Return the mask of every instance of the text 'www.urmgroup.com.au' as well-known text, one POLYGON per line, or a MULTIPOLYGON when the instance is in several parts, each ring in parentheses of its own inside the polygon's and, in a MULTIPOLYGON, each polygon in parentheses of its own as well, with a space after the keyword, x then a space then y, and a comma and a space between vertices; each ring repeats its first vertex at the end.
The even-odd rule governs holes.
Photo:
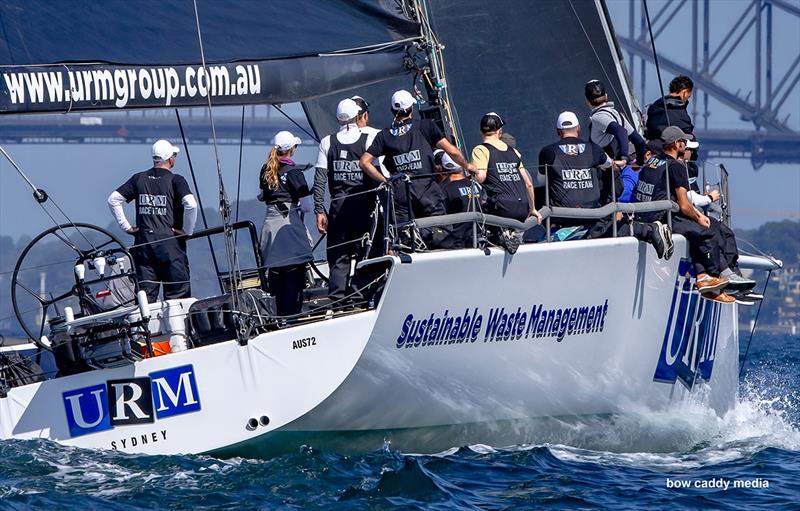
POLYGON ((113 101, 116 107, 123 108, 131 101, 139 99, 148 101, 163 100, 164 106, 169 106, 176 100, 185 98, 259 95, 261 91, 261 79, 259 66, 252 64, 231 66, 196 66, 157 68, 109 69, 98 69, 74 71, 31 71, 2 73, 11 104, 74 104, 113 101))

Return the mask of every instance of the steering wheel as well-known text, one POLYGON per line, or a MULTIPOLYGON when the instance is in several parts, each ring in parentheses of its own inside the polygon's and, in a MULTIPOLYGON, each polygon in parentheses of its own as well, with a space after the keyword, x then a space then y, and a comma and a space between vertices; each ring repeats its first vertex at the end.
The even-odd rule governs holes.
POLYGON ((135 278, 133 259, 125 246, 115 235, 104 229, 95 225, 77 222, 55 226, 44 231, 31 240, 22 252, 16 263, 11 280, 11 300, 14 313, 21 327, 31 340, 42 349, 51 350, 51 346, 47 345, 40 340, 48 323, 47 315, 52 306, 58 314, 56 303, 77 298, 82 313, 86 313, 85 306, 87 302, 85 285, 117 278, 133 277, 134 287, 138 292, 138 284, 135 278), (71 262, 70 260, 54 262, 50 259, 46 264, 32 265, 28 267, 23 265, 34 247, 42 243, 51 257, 57 251, 43 241, 49 236, 54 237, 72 250, 78 256, 69 269, 74 281, 68 290, 56 296, 47 297, 34 291, 20 280, 20 272, 71 262), (127 258, 131 269, 106 279, 101 274, 99 279, 85 281, 75 274, 75 266, 86 263, 89 268, 101 273, 96 267, 95 260, 101 258, 105 261, 116 261, 122 257, 127 258), (31 324, 29 314, 37 310, 20 310, 20 300, 19 289, 34 298, 41 308, 41 313, 38 317, 38 335, 36 335, 37 326, 31 324))

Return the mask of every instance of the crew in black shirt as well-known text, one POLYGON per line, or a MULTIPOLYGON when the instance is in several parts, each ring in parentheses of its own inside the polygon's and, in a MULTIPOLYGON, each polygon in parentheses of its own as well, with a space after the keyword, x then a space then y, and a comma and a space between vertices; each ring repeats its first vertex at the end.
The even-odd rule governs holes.
POLYGON ((476 146, 472 152, 472 161, 477 170, 476 181, 483 185, 487 198, 486 212, 495 215, 518 220, 523 222, 530 216, 535 216, 540 223, 541 217, 535 207, 534 189, 530 176, 524 166, 519 151, 502 141, 504 121, 496 112, 490 112, 483 116, 480 123, 480 129, 483 136, 483 143, 476 146))
MULTIPOLYGON (((718 224, 713 222, 694 207, 687 196, 690 188, 688 173, 683 163, 678 160, 683 154, 688 136, 678 126, 669 126, 662 131, 661 138, 663 145, 662 154, 650 158, 641 169, 635 192, 635 201, 644 202, 669 199, 676 202, 681 210, 672 217, 672 229, 686 238, 697 278, 696 286, 704 297, 723 303, 732 303, 736 299, 721 291, 728 283, 728 279, 720 277, 721 272, 727 267, 725 260, 721 257, 720 248, 723 244, 718 224)), ((662 212, 636 214, 637 218, 646 221, 667 216, 662 212)))
MULTIPOLYGON (((447 214, 451 214, 475 211, 481 211, 486 198, 485 192, 478 184, 465 178, 462 168, 446 154, 441 153, 441 170, 439 184, 444 196, 445 209, 447 214)), ((473 231, 473 222, 468 222, 454 225, 449 236, 448 248, 458 249, 474 246, 473 231)))
POLYGON ((152 147, 153 168, 134 175, 108 197, 108 204, 121 229, 134 236, 135 247, 131 249, 140 288, 145 291, 150 302, 157 301, 160 287, 164 284, 164 299, 188 298, 191 294, 188 260, 186 252, 186 240, 180 236, 193 233, 197 212, 197 205, 185 178, 172 172, 179 149, 165 140, 158 140, 152 147), (131 226, 125 216, 122 204, 136 200, 136 226, 131 226))
MULTIPOLYGON (((577 117, 573 112, 562 112, 557 119, 556 131, 561 140, 543 148, 539 155, 539 172, 546 172, 551 206, 571 208, 598 208, 608 202, 603 197, 611 198, 613 194, 602 190, 603 181, 600 172, 613 172, 613 163, 599 145, 580 139, 580 126, 577 117)), ((660 222, 645 223, 641 222, 630 222, 621 215, 615 215, 619 234, 623 236, 631 234, 638 239, 652 244, 659 258, 670 259, 672 251, 672 242, 670 228, 660 222)), ((613 223, 615 219, 611 217, 587 220, 553 217, 552 221, 556 228, 579 226, 587 229, 586 237, 590 239, 613 236, 613 223)), ((616 192, 621 193, 622 189, 621 185, 617 185, 616 192)))
POLYGON ((656 140, 660 138, 663 130, 670 125, 678 127, 688 135, 694 134, 694 126, 688 111, 689 101, 693 92, 693 82, 688 76, 680 75, 672 80, 669 85, 669 94, 652 102, 647 109, 647 115, 645 136, 649 140, 656 140))
POLYGON ((367 151, 360 159, 360 167, 377 182, 384 183, 389 181, 373 164, 373 160, 384 155, 384 166, 391 176, 401 173, 411 177, 410 188, 411 211, 407 210, 406 185, 402 180, 395 182, 393 187, 394 197, 395 219, 400 223, 410 221, 412 213, 415 217, 431 216, 444 214, 443 195, 434 178, 433 148, 437 147, 442 149, 467 171, 474 172, 474 166, 468 163, 458 149, 448 141, 435 123, 427 119, 418 120, 412 118, 413 110, 416 101, 410 93, 402 89, 394 93, 391 100, 394 119, 392 126, 379 132, 367 151))

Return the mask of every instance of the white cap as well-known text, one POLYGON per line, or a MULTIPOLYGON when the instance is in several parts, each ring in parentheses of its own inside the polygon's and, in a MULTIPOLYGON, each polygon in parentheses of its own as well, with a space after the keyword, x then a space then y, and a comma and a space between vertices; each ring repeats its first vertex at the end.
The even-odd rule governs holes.
POLYGON ((173 156, 178 154, 181 150, 179 148, 174 146, 167 140, 161 139, 154 143, 152 147, 152 156, 159 159, 161 161, 166 161, 173 156))
POLYGON ((579 126, 579 122, 577 116, 572 112, 568 111, 564 111, 558 116, 556 126, 559 129, 571 129, 575 128, 579 126))
POLYGON ((273 146, 277 149, 281 151, 287 151, 293 147, 301 143, 301 139, 294 136, 291 132, 287 131, 279 131, 273 139, 273 146))
POLYGON ((416 101, 412 94, 405 90, 397 90, 392 96, 391 101, 392 109, 397 110, 406 110, 410 108, 416 104, 416 101))
POLYGON ((694 150, 699 148, 699 142, 695 140, 688 140, 686 144, 686 148, 689 149, 694 150))
POLYGON ((447 170, 457 170, 461 168, 449 155, 445 153, 442 157, 442 167, 447 170))
POLYGON ((360 112, 360 108, 356 102, 352 99, 348 98, 343 100, 338 103, 336 115, 338 121, 342 122, 346 122, 356 118, 360 112))

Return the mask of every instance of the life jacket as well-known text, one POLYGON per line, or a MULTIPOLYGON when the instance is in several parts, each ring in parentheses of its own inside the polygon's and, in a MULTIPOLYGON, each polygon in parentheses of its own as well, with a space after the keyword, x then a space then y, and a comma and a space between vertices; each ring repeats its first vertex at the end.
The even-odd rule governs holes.
POLYGON ((487 195, 487 211, 501 216, 523 220, 528 216, 530 209, 525 182, 522 177, 522 163, 521 159, 515 150, 508 145, 506 150, 501 150, 489 143, 480 144, 487 149, 489 154, 486 179, 482 185, 487 195))
POLYGON ((590 208, 600 207, 601 195, 601 170, 593 166, 593 157, 590 143, 579 139, 573 139, 574 141, 563 140, 554 144, 555 158, 553 164, 547 168, 548 182, 550 193, 550 204, 557 207, 590 208))
POLYGON ((330 146, 327 153, 328 185, 331 197, 338 197, 374 188, 376 184, 371 179, 365 178, 365 174, 359 165, 359 159, 367 150, 368 133, 362 133, 358 139, 351 143, 342 143, 335 134, 330 136, 330 146))

